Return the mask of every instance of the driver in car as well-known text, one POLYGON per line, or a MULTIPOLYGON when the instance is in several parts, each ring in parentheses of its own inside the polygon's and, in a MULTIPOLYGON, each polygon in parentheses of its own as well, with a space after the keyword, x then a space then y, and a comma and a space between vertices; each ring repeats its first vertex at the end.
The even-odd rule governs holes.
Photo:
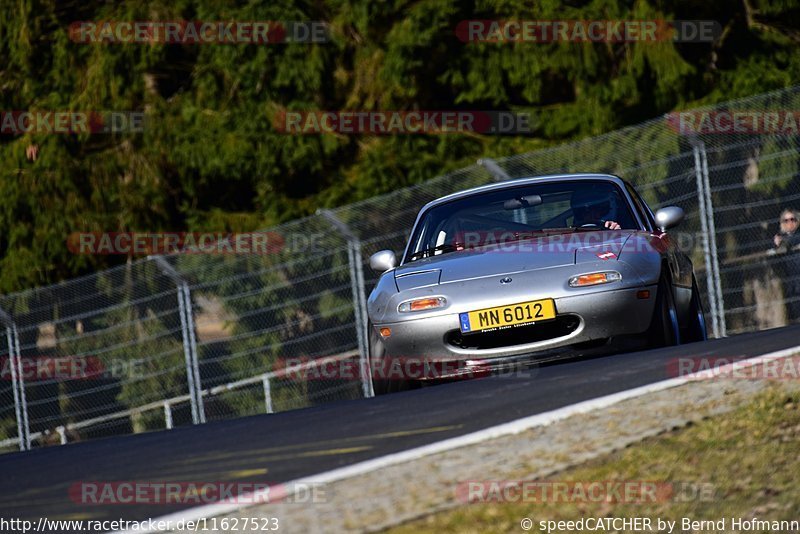
POLYGON ((589 189, 575 191, 571 197, 571 205, 573 216, 573 225, 577 227, 586 226, 597 226, 603 228, 614 230, 620 230, 621 226, 616 220, 613 201, 607 192, 600 192, 589 189))

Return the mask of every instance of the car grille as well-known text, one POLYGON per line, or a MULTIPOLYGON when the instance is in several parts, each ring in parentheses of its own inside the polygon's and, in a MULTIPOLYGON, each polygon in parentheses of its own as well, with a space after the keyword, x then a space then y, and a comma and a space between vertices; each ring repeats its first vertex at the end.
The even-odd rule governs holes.
POLYGON ((523 326, 501 330, 469 334, 463 334, 458 330, 449 331, 445 336, 445 341, 452 346, 463 349, 480 350, 508 347, 536 342, 549 340, 566 336, 577 330, 580 324, 579 316, 567 314, 558 316, 555 320, 532 325, 523 326))

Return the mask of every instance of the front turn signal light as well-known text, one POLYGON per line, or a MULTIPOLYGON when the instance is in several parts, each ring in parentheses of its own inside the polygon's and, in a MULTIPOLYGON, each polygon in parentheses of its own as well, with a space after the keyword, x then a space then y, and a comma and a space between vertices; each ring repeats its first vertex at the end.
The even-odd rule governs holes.
POLYGON ((413 312, 426 310, 445 307, 447 303, 446 299, 443 297, 427 297, 425 298, 415 299, 401 303, 398 307, 398 312, 413 312))
POLYGON ((581 287, 598 285, 622 280, 621 273, 614 271, 592 273, 571 277, 569 280, 569 287, 581 287))

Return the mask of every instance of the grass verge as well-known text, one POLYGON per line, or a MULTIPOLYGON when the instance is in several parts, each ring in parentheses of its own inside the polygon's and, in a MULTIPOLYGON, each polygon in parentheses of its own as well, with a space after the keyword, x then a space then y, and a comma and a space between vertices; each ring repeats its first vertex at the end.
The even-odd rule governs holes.
MULTIPOLYGON (((524 475, 510 484, 473 486, 473 495, 485 501, 466 504, 401 525, 389 531, 394 534, 428 532, 524 532, 520 522, 526 517, 532 520, 531 532, 548 532, 540 527, 540 521, 574 521, 584 518, 652 518, 652 528, 638 532, 658 532, 656 518, 676 522, 672 532, 775 532, 759 523, 736 529, 734 519, 745 519, 800 521, 800 393, 775 385, 734 411, 642 442, 547 478, 543 486, 517 483, 525 480, 524 475), (695 524, 684 530, 684 518, 715 523, 695 524), (626 497, 624 492, 633 489, 626 497)), ((463 499, 469 494, 468 482, 464 481, 452 490, 463 499)), ((588 532, 565 525, 558 532, 588 532)), ((609 528, 600 532, 633 532, 638 530, 609 528)))

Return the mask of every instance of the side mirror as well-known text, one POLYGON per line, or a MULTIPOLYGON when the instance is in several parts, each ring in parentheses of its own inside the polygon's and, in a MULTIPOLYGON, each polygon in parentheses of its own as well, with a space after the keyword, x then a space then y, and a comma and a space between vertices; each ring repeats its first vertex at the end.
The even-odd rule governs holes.
POLYGON ((680 207, 674 206, 670 206, 658 210, 655 214, 655 220, 657 225, 660 230, 665 231, 678 225, 684 219, 684 211, 680 207))
POLYGON ((395 253, 390 250, 382 250, 375 253, 370 257, 369 264, 374 271, 381 272, 385 272, 397 266, 397 259, 395 253))

